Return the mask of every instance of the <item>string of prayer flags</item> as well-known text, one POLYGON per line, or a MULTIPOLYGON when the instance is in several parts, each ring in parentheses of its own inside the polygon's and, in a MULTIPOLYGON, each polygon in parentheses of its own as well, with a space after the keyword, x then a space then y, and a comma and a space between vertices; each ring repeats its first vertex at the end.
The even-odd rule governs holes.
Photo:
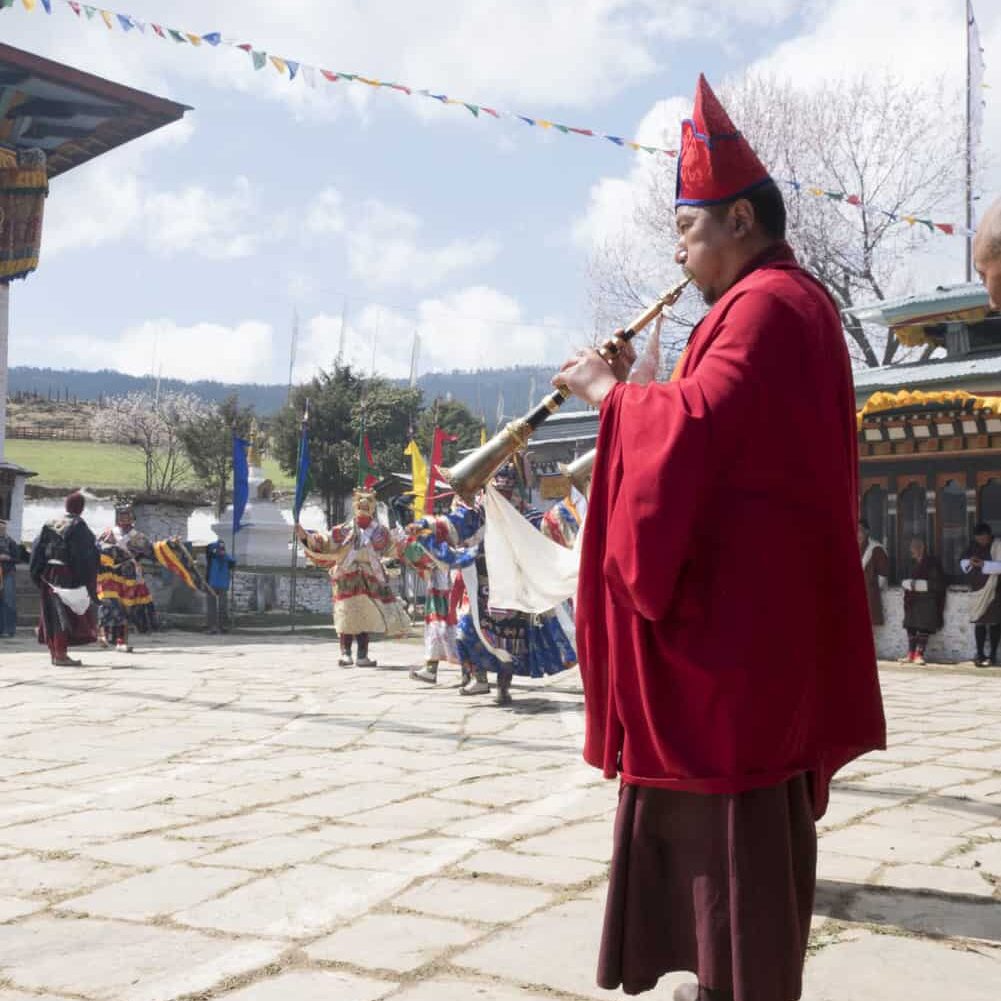
MULTIPOLYGON (((342 82, 353 83, 376 89, 389 89, 409 97, 414 96, 462 108, 478 120, 488 117, 497 120, 506 118, 522 122, 527 126, 566 135, 607 141, 620 148, 655 156, 678 158, 677 149, 654 146, 597 130, 569 125, 542 118, 504 111, 427 89, 418 89, 402 83, 382 80, 376 77, 331 70, 271 53, 248 42, 236 42, 218 30, 200 34, 151 23, 152 34, 160 39, 193 46, 215 49, 225 47, 240 50, 249 56, 252 70, 259 71, 270 65, 291 83, 301 76, 307 86, 315 88, 318 76, 332 84, 342 82)), ((933 220, 910 214, 887 212, 866 203, 856 194, 788 180, 780 181, 800 193, 848 205, 864 211, 877 212, 890 220, 911 226, 922 225, 931 232, 968 237, 972 232, 960 224, 933 220)), ((42 8, 51 15, 55 4, 66 6, 83 22, 82 12, 90 22, 98 13, 109 30, 113 30, 116 23, 123 34, 146 34, 147 23, 127 13, 114 12, 71 0, 41 0, 42 8)), ((22 0, 23 9, 29 13, 37 9, 38 0, 22 0)), ((0 0, 0 11, 15 8, 15 0, 0 0)))

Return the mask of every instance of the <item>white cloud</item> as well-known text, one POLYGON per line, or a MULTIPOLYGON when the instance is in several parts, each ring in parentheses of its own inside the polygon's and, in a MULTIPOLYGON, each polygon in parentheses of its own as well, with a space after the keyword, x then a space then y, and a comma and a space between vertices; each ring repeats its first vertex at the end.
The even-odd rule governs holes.
POLYGON ((369 200, 364 205, 358 222, 350 227, 346 235, 349 265, 352 275, 363 280, 371 287, 398 286, 421 290, 438 285, 458 272, 483 266, 494 260, 500 249, 496 240, 486 237, 469 240, 454 240, 440 247, 422 246, 419 241, 422 223, 418 216, 408 211, 387 205, 377 200, 369 200))
POLYGON ((305 219, 305 228, 308 233, 319 236, 343 233, 345 226, 343 197, 338 190, 329 187, 322 190, 308 208, 305 219))
POLYGON ((245 177, 236 177, 231 193, 219 195, 200 186, 190 186, 177 192, 161 192, 152 194, 146 199, 144 207, 144 237, 148 247, 159 255, 166 256, 188 252, 214 260, 250 257, 255 252, 262 238, 255 196, 250 181, 245 177))
POLYGON ((251 257, 262 238, 256 192, 247 177, 236 177, 230 191, 215 192, 196 184, 174 191, 155 191, 143 176, 141 165, 141 152, 137 152, 122 159, 96 160, 54 181, 46 208, 43 253, 47 256, 128 240, 138 240, 159 257, 169 257, 184 253, 215 260, 251 257))
POLYGON ((19 358, 25 346, 15 340, 12 346, 12 364, 47 364, 57 368, 93 369, 95 359, 102 359, 118 371, 137 376, 159 374, 165 377, 189 380, 212 379, 229 382, 273 382, 273 331, 270 325, 257 321, 244 321, 233 326, 204 322, 186 326, 166 318, 144 321, 113 337, 102 337, 85 334, 61 335, 45 337, 45 362, 34 356, 19 358))
MULTIPOLYGON (((471 286, 445 296, 423 299, 412 312, 371 304, 348 312, 344 338, 344 360, 365 374, 374 371, 388 377, 405 377, 409 374, 414 333, 420 337, 419 372, 455 369, 481 369, 519 364, 558 365, 574 347, 587 341, 586 333, 565 328, 559 317, 545 317, 534 321, 526 319, 518 302, 509 295, 487 286, 471 286)), ((329 368, 339 351, 342 317, 322 314, 305 323, 296 368, 296 378, 308 379, 318 367, 329 368)))

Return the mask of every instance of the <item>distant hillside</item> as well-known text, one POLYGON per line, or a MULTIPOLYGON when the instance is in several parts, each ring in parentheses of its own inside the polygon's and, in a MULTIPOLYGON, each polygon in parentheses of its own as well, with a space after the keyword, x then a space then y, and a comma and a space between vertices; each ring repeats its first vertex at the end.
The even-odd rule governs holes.
MULTIPOLYGON (((548 391, 553 368, 516 367, 495 370, 428 373, 419 378, 418 383, 428 401, 437 397, 450 398, 463 402, 475 413, 483 413, 491 430, 497 420, 501 395, 504 417, 519 416, 529 408, 529 395, 534 386, 534 403, 548 391)), ((44 399, 90 401, 153 388, 154 382, 150 377, 137 377, 110 370, 95 371, 63 370, 20 366, 9 369, 8 395, 33 393, 44 399)), ((161 379, 160 390, 191 392, 209 402, 220 402, 235 392, 243 404, 252 405, 261 416, 272 415, 286 403, 287 387, 283 385, 231 384, 209 381, 187 382, 175 379, 161 379)), ((573 400, 566 409, 580 409, 573 400)))
MULTIPOLYGON (((84 401, 96 401, 103 397, 124 395, 134 391, 152 390, 156 381, 148 377, 137 377, 110 370, 95 371, 63 370, 17 366, 10 369, 8 379, 8 392, 11 397, 19 393, 35 393, 44 399, 64 399, 84 401)), ((275 412, 286 402, 287 386, 251 384, 247 385, 229 384, 210 381, 186 382, 179 379, 160 379, 161 390, 191 392, 209 402, 221 402, 233 393, 237 393, 243 403, 254 405, 258 412, 265 415, 275 412)))

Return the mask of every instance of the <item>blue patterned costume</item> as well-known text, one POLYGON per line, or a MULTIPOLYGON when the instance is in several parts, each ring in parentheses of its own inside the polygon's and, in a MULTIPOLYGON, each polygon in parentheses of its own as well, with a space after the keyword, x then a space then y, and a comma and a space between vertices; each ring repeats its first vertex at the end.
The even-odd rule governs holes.
MULTIPOLYGON (((426 518, 417 523, 426 533, 419 540, 438 561, 459 569, 475 565, 477 572, 477 595, 468 595, 470 603, 476 600, 481 631, 490 645, 511 655, 512 661, 506 664, 488 650, 477 634, 471 609, 460 617, 457 628, 456 644, 463 671, 485 678, 486 672, 497 672, 502 683, 513 675, 539 677, 556 673, 576 665, 576 652, 554 613, 531 615, 527 613, 493 608, 489 602, 489 583, 482 545, 485 518, 482 507, 459 506, 446 515, 426 518)), ((538 530, 542 523, 542 513, 529 507, 523 514, 538 530)))

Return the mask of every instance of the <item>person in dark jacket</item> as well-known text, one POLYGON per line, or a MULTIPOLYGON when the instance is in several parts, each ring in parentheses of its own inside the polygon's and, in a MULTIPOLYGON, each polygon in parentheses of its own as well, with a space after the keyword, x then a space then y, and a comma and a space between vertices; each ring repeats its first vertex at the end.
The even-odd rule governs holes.
POLYGON ((235 559, 228 555, 224 542, 220 540, 206 546, 206 579, 210 592, 207 599, 207 628, 210 633, 228 632, 230 627, 229 604, 229 590, 231 578, 231 570, 236 564, 235 559))
POLYGON ((946 595, 946 581, 944 571, 938 558, 928 553, 926 544, 923 538, 916 536, 911 539, 908 576, 901 581, 904 594, 904 625, 908 638, 908 653, 899 659, 901 663, 925 664, 925 651, 929 636, 942 628, 944 620, 944 607, 946 595))
POLYGON ((96 616, 96 585, 98 558, 95 536, 82 518, 86 500, 78 491, 66 497, 66 514, 46 523, 33 545, 29 568, 32 581, 40 589, 41 611, 37 633, 39 642, 48 645, 53 665, 60 666, 80 666, 81 662, 68 656, 68 647, 93 643, 97 639, 96 616), (82 608, 77 600, 90 597, 90 604, 82 608))
POLYGON ((25 547, 7 534, 7 522, 0 519, 0 632, 5 637, 14 637, 16 630, 16 563, 29 561, 25 547))
POLYGON ((870 526, 865 519, 860 519, 858 527, 858 540, 865 579, 872 626, 882 626, 885 622, 882 600, 882 591, 886 588, 889 576, 889 560, 885 548, 879 541, 872 539, 870 526))
POLYGON ((1001 539, 995 538, 991 526, 984 521, 975 526, 973 540, 962 556, 960 564, 974 597, 971 606, 971 620, 974 625, 976 652, 974 662, 977 667, 997 666, 998 652, 1001 643, 1001 590, 998 586, 998 579, 1001 574, 1001 539), (990 646, 989 658, 984 648, 989 635, 990 646))

